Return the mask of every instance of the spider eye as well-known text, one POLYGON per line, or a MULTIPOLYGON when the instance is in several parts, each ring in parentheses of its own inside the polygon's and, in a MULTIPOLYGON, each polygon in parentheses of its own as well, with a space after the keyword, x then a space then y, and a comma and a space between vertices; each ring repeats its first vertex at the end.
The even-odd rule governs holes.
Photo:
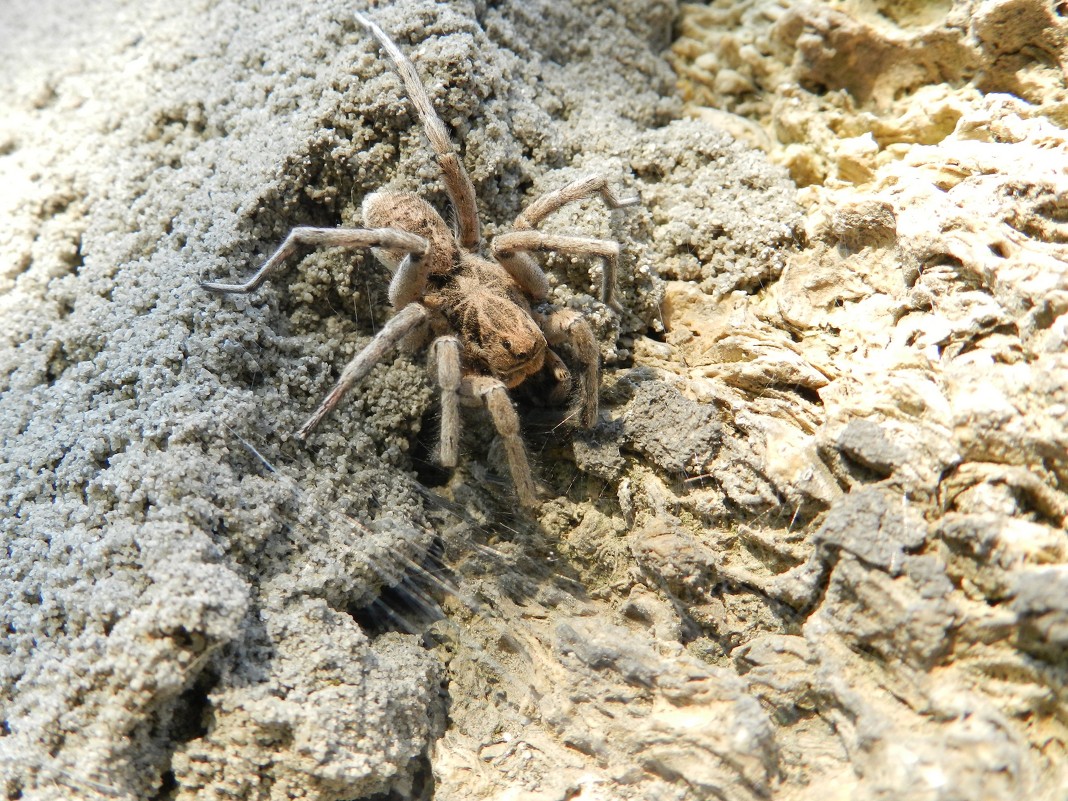
POLYGON ((505 349, 510 352, 512 351, 512 345, 509 339, 502 340, 502 344, 505 349))

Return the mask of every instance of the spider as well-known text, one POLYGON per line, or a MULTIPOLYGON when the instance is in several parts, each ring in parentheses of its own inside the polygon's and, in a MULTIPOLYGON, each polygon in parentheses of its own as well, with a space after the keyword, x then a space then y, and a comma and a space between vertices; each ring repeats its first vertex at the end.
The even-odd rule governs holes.
POLYGON ((445 467, 455 467, 458 459, 461 405, 486 406, 499 435, 520 502, 530 508, 539 502, 517 415, 508 391, 541 372, 554 381, 549 400, 558 403, 573 394, 573 416, 587 429, 597 421, 600 375, 599 348, 589 325, 578 312, 549 305, 547 277, 528 252, 548 250, 603 258, 602 301, 617 312, 622 310, 614 297, 619 246, 615 241, 544 233, 534 229, 544 218, 569 203, 599 195, 611 210, 636 205, 640 198, 620 198, 600 175, 587 176, 536 199, 516 218, 512 231, 494 237, 485 257, 473 185, 411 61, 377 24, 357 12, 354 17, 372 34, 393 61, 437 159, 456 222, 454 231, 430 204, 415 194, 381 191, 366 196, 361 211, 365 228, 295 228, 252 277, 242 284, 201 282, 211 292, 248 294, 258 288, 302 246, 368 248, 393 273, 387 296, 396 314, 343 369, 336 385, 295 435, 302 441, 338 404, 344 395, 403 340, 430 343, 428 359, 441 393, 441 420, 437 459, 445 467), (581 369, 577 381, 552 347, 567 346, 581 369))

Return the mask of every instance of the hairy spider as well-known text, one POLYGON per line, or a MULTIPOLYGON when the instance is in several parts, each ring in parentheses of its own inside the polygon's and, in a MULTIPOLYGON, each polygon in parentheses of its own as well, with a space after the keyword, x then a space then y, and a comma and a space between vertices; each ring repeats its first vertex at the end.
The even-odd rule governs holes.
POLYGON ((600 374, 598 346, 591 329, 579 313, 547 304, 547 277, 528 252, 548 250, 603 258, 602 301, 619 312, 614 294, 619 245, 612 241, 544 233, 534 229, 545 217, 569 203, 598 195, 613 209, 637 204, 640 198, 618 198, 601 176, 587 176, 535 200, 516 218, 512 231, 495 236, 488 248, 493 260, 482 256, 482 241, 473 185, 412 63, 374 22, 356 12, 355 18, 371 32, 393 61, 435 153, 457 222, 454 232, 428 202, 411 193, 373 192, 362 203, 363 229, 297 227, 249 280, 242 284, 202 282, 204 289, 222 293, 250 293, 264 283, 301 246, 366 247, 393 272, 387 296, 397 313, 344 368, 335 387, 296 434, 302 441, 334 409, 345 394, 408 335, 429 343, 429 360, 441 391, 441 424, 438 459, 445 468, 457 465, 460 430, 459 405, 485 405, 501 438, 519 499, 525 507, 538 504, 536 488, 520 431, 518 416, 507 391, 545 370, 555 384, 550 400, 559 401, 574 394, 574 416, 582 427, 591 427, 597 419, 600 374), (550 346, 567 346, 582 370, 574 387, 569 369, 550 346))

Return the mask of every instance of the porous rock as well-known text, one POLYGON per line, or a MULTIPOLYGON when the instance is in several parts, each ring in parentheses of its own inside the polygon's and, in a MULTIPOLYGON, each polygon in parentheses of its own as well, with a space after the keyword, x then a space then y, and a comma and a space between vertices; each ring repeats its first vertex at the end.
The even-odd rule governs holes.
MULTIPOLYGON (((642 351, 685 392, 724 408, 721 453, 737 452, 739 422, 758 405, 785 426, 812 436, 814 471, 828 470, 837 489, 807 506, 789 504, 789 522, 778 527, 753 520, 729 537, 708 513, 714 508, 698 489, 646 483, 625 498, 641 497, 655 519, 667 518, 681 551, 703 553, 701 576, 720 582, 721 591, 697 593, 674 582, 668 589, 702 634, 726 650, 777 721, 784 797, 807 797, 833 783, 848 797, 1059 797, 1068 769, 1064 749, 1046 750, 1047 736, 1063 742, 1061 685, 1065 675, 1061 573, 1065 559, 1064 401, 1065 371, 1062 302, 1067 274, 1061 209, 1068 149, 1064 126, 1066 31, 1062 8, 1033 0, 920 4, 743 1, 685 6, 672 54, 690 116, 711 121, 735 114, 728 126, 787 168, 801 188, 805 235, 777 280, 701 317, 679 315, 668 323, 665 344, 642 351), (807 364, 826 378, 820 385, 798 383, 793 404, 758 392, 718 365, 702 376, 693 369, 730 326, 734 337, 780 338, 781 362, 807 364), (785 605, 762 632, 749 628, 733 650, 716 626, 753 595, 785 605)), ((674 574, 651 564, 646 548, 642 573, 665 582, 674 574)), ((759 472, 788 497, 765 463, 759 472)))

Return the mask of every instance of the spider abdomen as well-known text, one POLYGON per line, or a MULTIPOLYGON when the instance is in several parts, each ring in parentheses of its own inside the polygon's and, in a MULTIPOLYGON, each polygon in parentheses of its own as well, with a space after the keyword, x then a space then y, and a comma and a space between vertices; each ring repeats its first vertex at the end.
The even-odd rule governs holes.
MULTIPOLYGON (((425 258, 428 268, 428 275, 446 275, 452 272, 460 254, 454 236, 438 212, 425 200, 415 194, 392 192, 376 192, 367 196, 362 205, 362 214, 365 225, 370 228, 397 228, 423 237, 429 241, 429 248, 425 258)), ((386 266, 395 271, 408 252, 377 248, 372 251, 386 266)))

